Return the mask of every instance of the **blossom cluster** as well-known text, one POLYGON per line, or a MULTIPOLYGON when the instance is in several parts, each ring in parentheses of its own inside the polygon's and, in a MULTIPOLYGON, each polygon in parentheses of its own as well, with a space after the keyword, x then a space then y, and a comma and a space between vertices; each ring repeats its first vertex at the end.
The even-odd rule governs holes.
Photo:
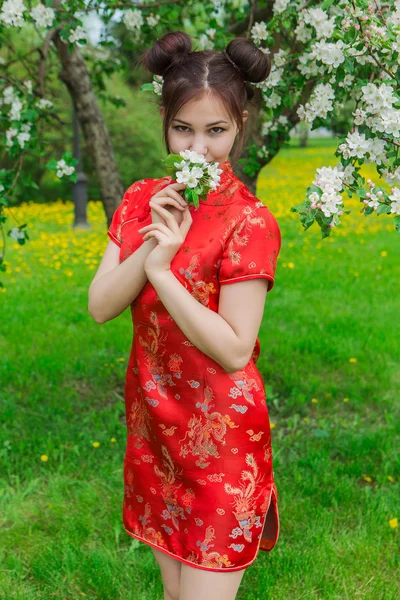
POLYGON ((73 166, 69 166, 63 158, 56 163, 56 171, 57 177, 61 178, 65 175, 69 176, 70 175, 75 172, 75 167, 73 166))
POLYGON ((317 169, 317 175, 313 183, 316 186, 322 191, 321 196, 318 191, 314 191, 310 194, 309 199, 311 202, 311 209, 320 208, 327 218, 333 214, 342 214, 339 205, 343 204, 342 196, 338 192, 342 190, 344 173, 335 167, 322 167, 317 169))
POLYGON ((203 183, 201 180, 204 176, 209 180, 208 187, 213 190, 215 190, 219 183, 222 170, 218 168, 218 162, 208 163, 204 155, 188 150, 180 152, 180 156, 185 160, 179 161, 174 163, 174 166, 178 169, 176 173, 177 183, 186 183, 189 187, 194 188, 203 183))
POLYGON ((179 183, 183 183, 187 185, 184 194, 189 204, 194 204, 197 209, 199 205, 198 199, 206 199, 209 192, 216 189, 219 184, 222 171, 219 167, 219 162, 208 162, 203 154, 188 150, 184 150, 177 154, 170 154, 164 162, 175 180, 179 183))

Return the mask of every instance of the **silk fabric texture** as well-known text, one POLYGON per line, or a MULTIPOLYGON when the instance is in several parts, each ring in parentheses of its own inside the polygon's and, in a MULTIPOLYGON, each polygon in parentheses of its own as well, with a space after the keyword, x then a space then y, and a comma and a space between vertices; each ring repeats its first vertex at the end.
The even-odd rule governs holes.
MULTIPOLYGON (((249 363, 240 371, 229 373, 188 340, 165 308, 151 283, 147 282, 131 306, 133 339, 125 380, 125 403, 127 434, 124 471, 123 524, 129 535, 193 567, 213 571, 235 571, 249 566, 256 558, 259 550, 272 551, 279 536, 278 496, 273 474, 271 435, 264 382, 256 364, 260 354, 260 342, 258 336, 249 363)), ((218 188, 201 201, 198 209, 190 208, 193 222, 184 242, 171 263, 171 272, 196 300, 213 311, 218 311, 220 286, 255 278, 268 280, 268 293, 273 288, 278 255, 281 247, 281 235, 277 221, 267 206, 258 200, 233 172, 229 159, 219 167, 223 170, 218 188)), ((109 238, 120 247, 120 262, 125 260, 144 242, 137 230, 151 222, 150 198, 175 180, 170 177, 137 180, 129 187, 114 214, 108 233, 109 238)))

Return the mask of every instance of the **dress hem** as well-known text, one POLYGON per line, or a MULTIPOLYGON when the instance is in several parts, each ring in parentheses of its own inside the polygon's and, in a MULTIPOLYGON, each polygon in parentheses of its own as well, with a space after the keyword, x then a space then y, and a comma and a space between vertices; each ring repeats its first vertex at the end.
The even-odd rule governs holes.
MULTIPOLYGON (((256 561, 257 558, 260 551, 270 552, 275 546, 279 535, 279 519, 277 516, 277 534, 275 539, 271 548, 261 548, 262 537, 260 537, 254 557, 249 562, 244 565, 236 567, 215 568, 202 565, 189 561, 150 541, 128 530, 124 522, 123 525, 125 530, 128 535, 154 548, 191 567, 203 570, 217 572, 230 572, 244 570, 256 561)), ((271 506, 272 498, 272 494, 276 498, 273 488, 271 490, 270 497, 263 524, 263 527, 261 531, 261 536, 271 506)), ((275 502, 276 515, 277 513, 277 503, 275 502)))

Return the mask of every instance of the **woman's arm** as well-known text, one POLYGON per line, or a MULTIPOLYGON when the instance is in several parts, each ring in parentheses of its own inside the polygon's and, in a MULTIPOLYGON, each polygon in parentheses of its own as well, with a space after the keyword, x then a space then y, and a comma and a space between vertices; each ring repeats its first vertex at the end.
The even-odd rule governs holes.
POLYGON ((219 312, 215 312, 197 301, 175 276, 171 270, 153 271, 147 270, 147 277, 156 290, 159 297, 166 309, 187 338, 200 350, 219 364, 226 372, 235 372, 245 367, 250 358, 259 329, 263 313, 267 289, 266 280, 262 279, 247 281, 221 286, 219 312))
POLYGON ((119 256, 120 248, 110 240, 97 272, 89 288, 89 296, 88 311, 97 323, 102 323, 111 320, 121 314, 137 297, 147 281, 147 276, 144 269, 144 264, 149 254, 157 245, 157 240, 151 239, 142 243, 136 251, 123 262, 119 263, 119 256))

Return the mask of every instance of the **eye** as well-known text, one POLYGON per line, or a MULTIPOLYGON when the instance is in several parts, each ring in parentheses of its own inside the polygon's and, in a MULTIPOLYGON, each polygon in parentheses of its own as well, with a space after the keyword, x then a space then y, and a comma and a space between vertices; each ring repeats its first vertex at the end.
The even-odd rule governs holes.
POLYGON ((211 131, 210 129, 211 132, 214 128, 215 131, 215 129, 219 129, 221 131, 215 132, 213 132, 218 134, 224 132, 225 130, 224 128, 220 127, 213 127, 211 131))
MULTIPOLYGON (((225 129, 221 127, 213 127, 213 128, 209 130, 214 134, 219 134, 225 131, 225 129), (217 130, 216 129, 220 131, 214 131, 212 130, 217 130)), ((179 125, 180 126, 173 126, 173 129, 177 130, 179 132, 185 133, 188 131, 183 131, 189 129, 188 127, 179 125)))

